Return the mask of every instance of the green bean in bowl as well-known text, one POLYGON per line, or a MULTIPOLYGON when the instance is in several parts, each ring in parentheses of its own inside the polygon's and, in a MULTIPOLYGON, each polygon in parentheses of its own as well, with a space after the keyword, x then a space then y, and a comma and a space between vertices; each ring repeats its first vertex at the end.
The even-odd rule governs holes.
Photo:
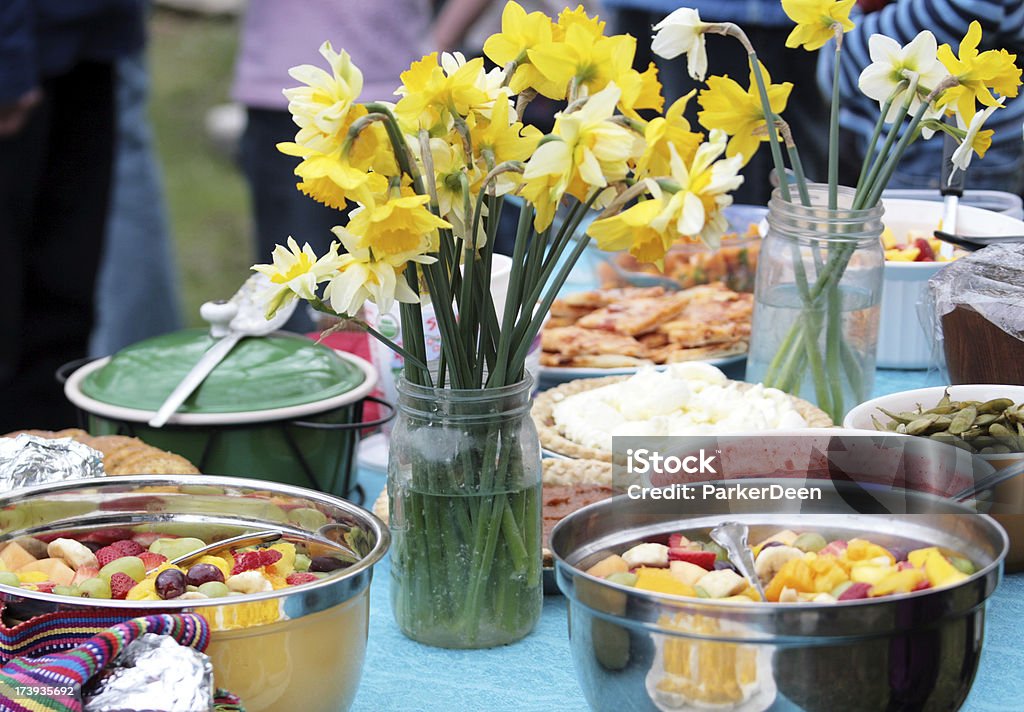
POLYGON ((964 449, 972 453, 989 454, 1024 453, 1024 402, 1016 403, 1011 398, 997 397, 985 401, 971 400, 953 400, 947 388, 939 401, 930 407, 920 404, 914 409, 895 412, 879 406, 876 411, 887 420, 880 420, 878 415, 871 414, 871 420, 876 430, 926 437, 964 449))

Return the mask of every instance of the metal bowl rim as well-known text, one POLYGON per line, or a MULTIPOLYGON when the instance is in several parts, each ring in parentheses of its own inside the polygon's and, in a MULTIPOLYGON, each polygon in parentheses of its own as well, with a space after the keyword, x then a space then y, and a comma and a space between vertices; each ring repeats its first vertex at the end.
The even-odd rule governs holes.
MULTIPOLYGON (((84 478, 15 489, 0 496, 0 508, 10 504, 12 499, 20 500, 43 494, 49 494, 89 487, 114 487, 129 484, 172 484, 181 486, 198 485, 245 487, 257 490, 267 490, 328 504, 364 520, 376 537, 376 543, 369 553, 353 565, 319 581, 255 594, 205 599, 146 601, 132 601, 113 599, 91 599, 32 591, 0 584, 0 594, 81 607, 123 608, 135 610, 165 610, 169 608, 187 609, 242 604, 285 598, 297 592, 305 593, 324 588, 330 588, 339 583, 354 578, 371 569, 386 553, 390 545, 390 532, 381 520, 371 512, 348 501, 332 495, 291 485, 246 478, 202 475, 188 475, 188 480, 183 482, 180 475, 137 475, 133 476, 112 476, 105 478, 84 478), (92 606, 82 601, 96 601, 100 605, 92 606)), ((0 532, 0 541, 4 540, 4 534, 0 532)))
MULTIPOLYGON (((566 561, 554 548, 553 542, 558 531, 573 518, 609 505, 613 498, 587 505, 559 521, 552 530, 549 545, 554 561, 554 570, 561 568, 582 576, 589 581, 653 603, 664 603, 675 604, 685 602, 693 606, 726 607, 737 611, 748 612, 760 611, 759 615, 770 615, 779 609, 794 610, 793 604, 773 602, 745 602, 687 597, 673 594, 661 594, 607 581, 589 574, 566 561)), ((1001 546, 998 554, 991 563, 955 585, 903 594, 896 596, 821 603, 808 602, 799 604, 799 610, 835 610, 837 606, 844 609, 923 598, 950 591, 986 577, 1002 567, 1010 546, 1009 538, 1004 528, 994 519, 988 515, 966 511, 962 514, 976 517, 999 535, 1001 546)), ((563 589, 562 593, 575 602, 577 598, 568 594, 563 589)), ((918 495, 929 496, 924 493, 914 492, 918 495)))

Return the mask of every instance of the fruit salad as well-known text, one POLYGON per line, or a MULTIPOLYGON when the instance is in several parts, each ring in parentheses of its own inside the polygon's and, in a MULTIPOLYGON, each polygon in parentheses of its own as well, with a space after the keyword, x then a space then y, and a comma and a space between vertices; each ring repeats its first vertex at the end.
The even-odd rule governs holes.
POLYGON ((0 584, 66 596, 137 601, 182 600, 217 598, 269 591, 308 583, 327 576, 333 571, 349 566, 351 562, 329 555, 311 556, 305 545, 282 541, 263 547, 248 546, 203 556, 181 567, 169 562, 206 546, 208 542, 194 537, 152 533, 136 533, 120 529, 79 535, 50 536, 45 538, 22 537, 2 545, 0 552, 0 584))
MULTIPOLYGON (((954 585, 976 572, 974 564, 964 556, 935 546, 924 546, 904 552, 886 548, 865 538, 827 540, 821 533, 784 530, 774 534, 753 547, 755 571, 770 603, 828 603, 880 597, 954 585)), ((664 594, 744 602, 761 600, 755 588, 730 562, 724 549, 713 542, 690 540, 681 533, 670 535, 667 543, 647 542, 636 545, 620 554, 606 557, 588 569, 587 573, 615 583, 664 594)))
POLYGON ((915 262, 946 262, 954 260, 965 254, 963 250, 955 250, 950 258, 943 256, 941 252, 942 241, 922 233, 910 231, 903 241, 899 240, 889 228, 884 228, 881 238, 886 261, 915 262))

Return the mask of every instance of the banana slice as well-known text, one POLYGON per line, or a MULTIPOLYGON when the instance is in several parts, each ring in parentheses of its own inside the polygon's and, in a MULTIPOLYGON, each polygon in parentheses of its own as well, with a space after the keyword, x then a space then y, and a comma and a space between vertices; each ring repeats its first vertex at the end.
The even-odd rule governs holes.
POLYGON ((788 560, 804 557, 804 552, 793 547, 784 545, 765 548, 760 551, 755 562, 755 573, 765 585, 769 582, 788 560))

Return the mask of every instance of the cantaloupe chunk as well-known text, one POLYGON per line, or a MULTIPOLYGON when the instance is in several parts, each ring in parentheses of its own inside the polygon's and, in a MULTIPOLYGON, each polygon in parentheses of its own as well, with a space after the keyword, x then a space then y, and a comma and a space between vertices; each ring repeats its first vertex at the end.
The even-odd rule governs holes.
POLYGON ((63 560, 54 558, 48 558, 46 559, 34 560, 19 569, 19 573, 36 571, 45 573, 48 580, 58 585, 70 586, 75 577, 75 571, 68 566, 63 560))
POLYGON ((8 571, 14 572, 31 563, 38 560, 16 542, 9 542, 0 552, 0 559, 8 571))
POLYGON ((605 578, 614 573, 629 571, 629 566, 623 558, 617 555, 611 555, 595 564, 588 569, 586 573, 599 578, 605 578))

